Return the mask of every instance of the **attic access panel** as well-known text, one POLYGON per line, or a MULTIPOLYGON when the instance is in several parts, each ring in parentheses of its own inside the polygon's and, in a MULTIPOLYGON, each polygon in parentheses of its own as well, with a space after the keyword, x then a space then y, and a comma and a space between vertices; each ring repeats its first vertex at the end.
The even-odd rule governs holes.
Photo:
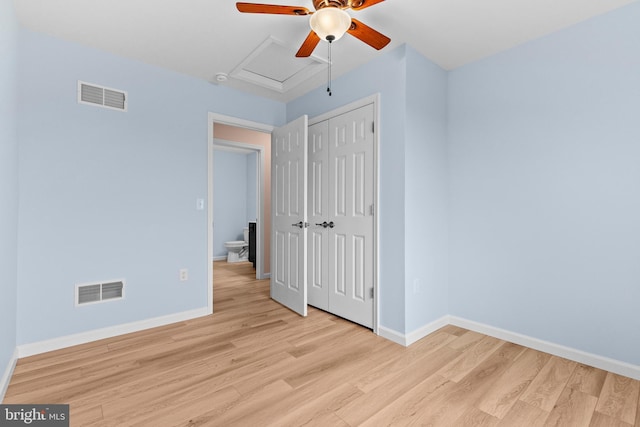
POLYGON ((283 94, 326 68, 327 61, 316 56, 312 56, 305 58, 295 58, 296 51, 270 36, 229 74, 233 77, 283 94))

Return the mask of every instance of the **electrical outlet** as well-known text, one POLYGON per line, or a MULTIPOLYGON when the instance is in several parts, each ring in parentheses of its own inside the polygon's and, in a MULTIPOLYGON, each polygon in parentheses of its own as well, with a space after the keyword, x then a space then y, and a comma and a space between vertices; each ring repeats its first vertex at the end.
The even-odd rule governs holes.
POLYGON ((188 269, 184 268, 186 269, 180 269, 179 274, 179 278, 181 282, 187 281, 188 279, 188 269))

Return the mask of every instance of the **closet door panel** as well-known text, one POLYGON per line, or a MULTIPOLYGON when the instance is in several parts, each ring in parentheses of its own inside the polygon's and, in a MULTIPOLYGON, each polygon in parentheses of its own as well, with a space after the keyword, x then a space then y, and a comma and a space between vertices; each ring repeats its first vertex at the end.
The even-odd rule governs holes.
POLYGON ((329 221, 333 224, 333 228, 329 228, 329 247, 334 250, 329 257, 329 275, 330 279, 329 308, 330 312, 368 327, 373 327, 373 306, 374 266, 373 243, 374 221, 373 212, 374 190, 374 152, 373 106, 369 105, 336 117, 329 120, 330 137, 329 154, 329 221))
POLYGON ((270 284, 271 298, 303 316, 307 315, 307 246, 307 230, 305 226, 307 219, 307 180, 308 118, 304 116, 272 132, 272 142, 272 231, 274 238, 272 242, 272 275, 270 284))
POLYGON ((328 221, 329 208, 328 203, 329 192, 328 183, 329 174, 328 155, 328 120, 310 126, 308 135, 309 145, 308 155, 309 167, 308 190, 308 205, 309 231, 308 254, 309 258, 308 269, 308 304, 324 310, 328 310, 328 298, 329 294, 328 287, 329 280, 328 275, 329 262, 328 231, 322 224, 328 221))

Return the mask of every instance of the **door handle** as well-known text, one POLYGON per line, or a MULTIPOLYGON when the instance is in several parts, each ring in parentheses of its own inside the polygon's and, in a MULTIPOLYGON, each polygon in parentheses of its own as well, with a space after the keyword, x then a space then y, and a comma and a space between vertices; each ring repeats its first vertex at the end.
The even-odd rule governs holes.
MULTIPOLYGON (((334 228, 335 226, 334 222, 332 221, 328 223, 325 221, 322 223, 317 223, 314 225, 319 226, 320 226, 324 228, 330 227, 328 228, 334 228)), ((299 226, 299 224, 292 224, 295 226, 299 226)))
POLYGON ((300 221, 300 222, 292 224, 292 226, 297 227, 301 229, 305 228, 309 226, 309 223, 300 221))

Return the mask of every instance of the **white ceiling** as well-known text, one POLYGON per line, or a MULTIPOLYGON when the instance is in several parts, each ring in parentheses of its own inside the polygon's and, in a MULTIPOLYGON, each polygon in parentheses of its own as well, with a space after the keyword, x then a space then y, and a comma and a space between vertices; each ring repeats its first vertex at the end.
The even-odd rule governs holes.
MULTIPOLYGON (((271 37, 290 49, 293 56, 309 32, 308 17, 238 13, 233 0, 13 0, 20 22, 29 29, 76 42, 213 82, 217 73, 230 73, 271 37)), ((388 0, 361 11, 348 11, 352 16, 390 37, 393 42, 380 52, 348 35, 333 44, 333 77, 338 76, 405 42, 445 69, 453 69, 638 0, 388 0)), ((281 101, 289 101, 326 82, 326 72, 316 72, 312 77, 284 92, 265 88, 233 77, 223 84, 281 101)), ((313 11, 312 0, 257 0, 262 3, 303 6, 313 11)), ((323 61, 327 58, 326 44, 322 41, 313 54, 323 61)))

